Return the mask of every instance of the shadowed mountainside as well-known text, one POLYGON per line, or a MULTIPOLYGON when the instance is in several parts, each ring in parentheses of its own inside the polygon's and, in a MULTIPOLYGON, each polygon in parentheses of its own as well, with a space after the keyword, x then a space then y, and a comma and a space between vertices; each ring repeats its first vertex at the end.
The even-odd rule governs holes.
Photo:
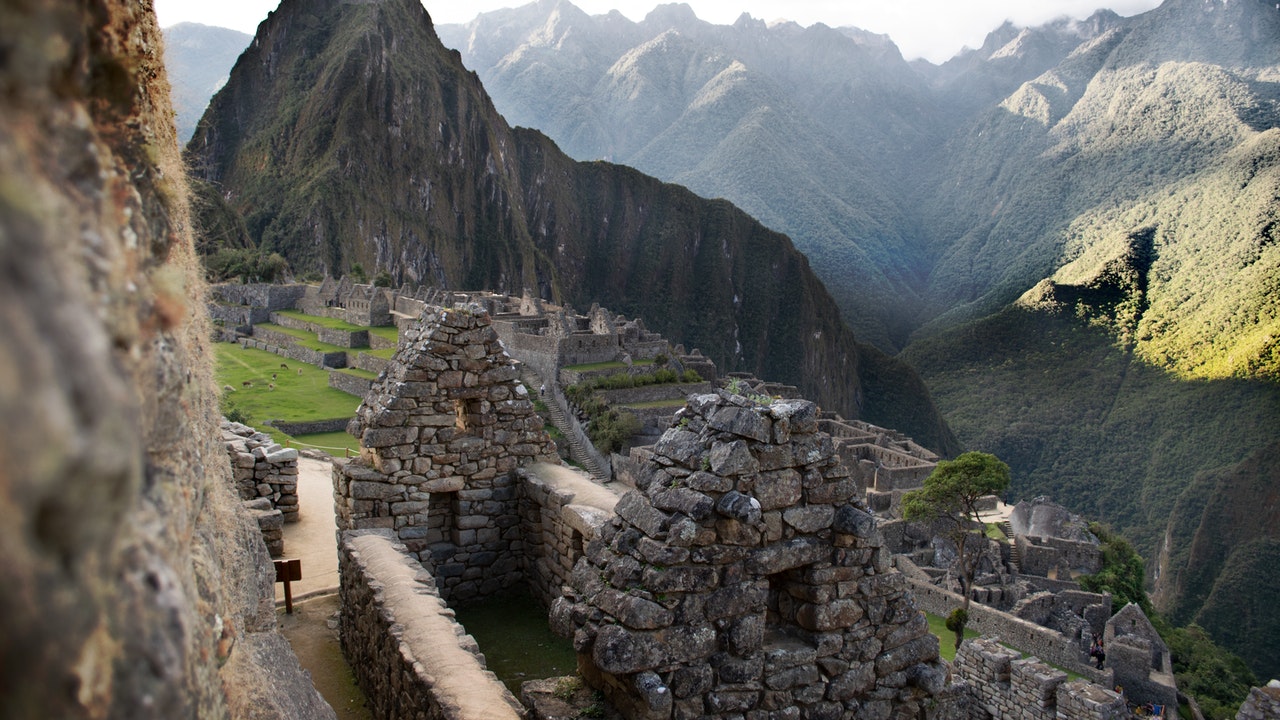
MULTIPOLYGON (((555 300, 585 306, 595 302, 645 321, 669 337, 700 349, 725 369, 740 369, 797 385, 828 408, 902 429, 945 453, 955 446, 917 377, 897 392, 902 403, 880 402, 882 390, 859 379, 861 350, 807 261, 785 237, 764 227, 726 201, 709 201, 620 165, 573 162, 541 133, 509 128, 490 102, 478 78, 438 42, 426 12, 408 0, 363 4, 287 1, 265 23, 213 101, 188 147, 188 165, 238 212, 261 249, 283 253, 296 270, 341 273, 357 261, 370 271, 389 271, 395 279, 518 293, 527 286, 555 300)), ((885 357, 876 361, 911 379, 914 372, 885 357)))

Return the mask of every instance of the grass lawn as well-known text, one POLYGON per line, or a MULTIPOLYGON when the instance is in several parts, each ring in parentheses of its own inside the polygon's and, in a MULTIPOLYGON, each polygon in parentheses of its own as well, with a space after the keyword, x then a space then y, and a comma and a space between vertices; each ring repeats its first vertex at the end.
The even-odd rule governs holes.
POLYGON ((985 523, 985 533, 986 537, 1000 542, 1009 542, 1009 538, 1004 533, 1000 526, 996 523, 985 523))
POLYGON ((396 352, 396 348, 384 348, 386 349, 370 350, 367 349, 359 351, 368 355, 379 358, 389 360, 393 358, 396 352))
POLYGON ((348 331, 358 331, 370 329, 363 326, 353 324, 340 319, 310 315, 294 310, 281 310, 276 312, 277 314, 297 320, 311 323, 318 326, 333 329, 348 331))
POLYGON ((260 323, 259 327, 285 334, 295 338, 299 346, 325 353, 341 352, 346 353, 352 352, 353 348, 347 348, 318 341, 317 336, 314 332, 289 328, 269 323, 260 323))
POLYGON ((318 368, 255 349, 242 349, 239 345, 230 343, 215 343, 218 381, 220 385, 232 387, 232 391, 223 391, 222 407, 225 414, 235 407, 248 418, 247 423, 280 439, 285 436, 265 426, 265 420, 274 419, 297 422, 352 417, 360 401, 348 394, 328 386, 328 373, 318 368), (289 364, 289 370, 282 369, 280 364, 289 364), (272 380, 273 372, 278 378, 272 380))
MULTIPOLYGON (((567 366, 563 369, 584 372, 613 369, 627 368, 627 364, 620 361, 604 361, 606 362, 591 363, 567 366)), ((651 359, 642 359, 636 360, 631 364, 638 366, 651 365, 655 362, 651 359)))
POLYGON ((372 336, 376 336, 394 342, 398 342, 398 327, 393 324, 388 326, 377 326, 367 328, 372 336))
MULTIPOLYGON (((939 638, 940 642, 940 655, 949 662, 954 661, 956 651, 954 637, 954 633, 947 629, 945 623, 945 618, 931 613, 925 613, 931 634, 939 638)), ((978 637, 979 633, 967 627, 963 635, 967 639, 978 637)))
POLYGON ((352 457, 359 453, 359 440, 344 431, 337 432, 304 434, 294 437, 290 447, 310 447, 322 450, 335 457, 343 457, 347 456, 346 450, 350 448, 352 457))

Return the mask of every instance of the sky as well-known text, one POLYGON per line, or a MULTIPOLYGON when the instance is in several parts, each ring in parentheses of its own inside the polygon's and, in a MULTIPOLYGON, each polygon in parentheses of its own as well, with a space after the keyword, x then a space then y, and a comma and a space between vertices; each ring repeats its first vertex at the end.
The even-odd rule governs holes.
MULTIPOLYGON (((1035 26, 1063 16, 1084 19, 1103 6, 1127 17, 1156 7, 1160 0, 686 0, 700 19, 717 24, 731 24, 744 12, 767 21, 781 19, 792 20, 806 26, 821 22, 833 27, 852 26, 890 36, 907 59, 922 57, 938 64, 948 59, 965 47, 980 47, 987 33, 1009 20, 1020 26, 1035 26)), ((261 20, 278 5, 278 0, 155 0, 156 11, 162 28, 181 22, 195 22, 234 29, 252 34, 261 20)), ((466 23, 482 12, 525 4, 520 0, 422 0, 436 24, 466 23)), ((604 14, 615 8, 633 20, 640 20, 659 3, 654 0, 573 0, 574 4, 590 14, 604 14)))

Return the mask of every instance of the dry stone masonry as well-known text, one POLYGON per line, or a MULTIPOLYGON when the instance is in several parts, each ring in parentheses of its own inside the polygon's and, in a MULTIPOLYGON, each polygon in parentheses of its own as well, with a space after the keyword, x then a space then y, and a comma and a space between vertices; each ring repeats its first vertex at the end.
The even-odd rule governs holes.
POLYGON ((446 601, 465 600, 489 595, 521 580, 522 545, 515 469, 540 458, 554 456, 556 450, 517 375, 517 368, 502 346, 486 312, 476 306, 460 308, 429 308, 416 323, 402 332, 400 348, 392 362, 375 383, 348 429, 361 440, 361 458, 335 464, 335 492, 340 530, 389 529, 434 576, 446 601))
POLYGON ((964 641, 957 653, 954 667, 955 675, 971 698, 969 717, 973 720, 1055 720, 1059 718, 1075 720, 1119 720, 1129 717, 1124 696, 1083 680, 1068 682, 1067 674, 1033 657, 1023 658, 1019 652, 1001 645, 997 639, 983 637, 964 641))
POLYGON ((829 435, 818 430, 819 409, 804 400, 776 401, 768 406, 722 391, 693 397, 655 447, 647 467, 636 474, 636 490, 626 494, 574 570, 572 591, 553 606, 552 626, 573 636, 582 675, 629 718, 748 718, 752 719, 942 717, 956 710, 944 689, 946 673, 934 638, 896 569, 829 435))

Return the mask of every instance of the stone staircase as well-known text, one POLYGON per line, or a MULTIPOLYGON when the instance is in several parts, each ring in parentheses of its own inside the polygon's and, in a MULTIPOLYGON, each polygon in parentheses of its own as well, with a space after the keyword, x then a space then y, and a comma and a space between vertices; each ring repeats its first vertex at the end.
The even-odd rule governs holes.
POLYGON ((1019 547, 1016 541, 1011 524, 1008 520, 1002 520, 998 524, 1002 532, 1010 542, 1010 565, 1016 573, 1020 573, 1021 560, 1019 547))
MULTIPOLYGON (((593 454, 585 449, 574 431, 574 421, 566 415, 554 398, 540 396, 547 407, 547 414, 552 422, 562 433, 564 442, 568 445, 570 457, 598 481, 607 481, 610 477, 599 464, 593 454)), ((544 385, 540 378, 527 368, 522 374, 521 379, 528 389, 540 388, 544 385)))

